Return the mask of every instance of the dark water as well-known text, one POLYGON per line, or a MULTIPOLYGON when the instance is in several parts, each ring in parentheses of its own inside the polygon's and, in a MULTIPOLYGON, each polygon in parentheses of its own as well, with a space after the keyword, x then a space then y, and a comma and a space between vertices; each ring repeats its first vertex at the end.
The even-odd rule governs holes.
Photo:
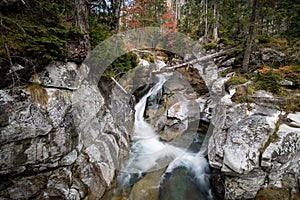
POLYGON ((209 195, 208 190, 210 188, 201 188, 201 187, 198 183, 193 174, 189 173, 186 168, 182 167, 175 169, 172 173, 168 174, 165 179, 161 184, 159 192, 159 200, 197 200, 201 199, 202 200, 209 199, 209 195))

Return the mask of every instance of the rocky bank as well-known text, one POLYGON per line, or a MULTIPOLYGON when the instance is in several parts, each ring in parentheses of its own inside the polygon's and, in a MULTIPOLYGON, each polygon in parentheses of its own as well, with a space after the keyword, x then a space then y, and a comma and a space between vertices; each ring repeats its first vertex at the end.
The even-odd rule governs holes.
POLYGON ((33 83, 23 88, 17 88, 0 91, 0 106, 1 110, 0 123, 0 195, 1 199, 86 199, 100 199, 106 189, 113 181, 120 160, 126 157, 133 118, 133 112, 128 103, 130 99, 116 87, 112 91, 110 101, 106 102, 96 86, 89 83, 86 79, 89 70, 87 66, 69 62, 65 63, 59 62, 51 65, 32 79, 33 83))

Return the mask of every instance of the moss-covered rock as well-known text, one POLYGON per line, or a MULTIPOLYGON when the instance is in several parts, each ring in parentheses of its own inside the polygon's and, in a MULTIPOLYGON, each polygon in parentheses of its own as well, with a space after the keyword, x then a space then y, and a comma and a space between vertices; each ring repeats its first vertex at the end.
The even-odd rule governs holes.
POLYGON ((259 191, 255 199, 258 200, 290 200, 291 198, 291 194, 290 189, 286 188, 264 188, 259 191))

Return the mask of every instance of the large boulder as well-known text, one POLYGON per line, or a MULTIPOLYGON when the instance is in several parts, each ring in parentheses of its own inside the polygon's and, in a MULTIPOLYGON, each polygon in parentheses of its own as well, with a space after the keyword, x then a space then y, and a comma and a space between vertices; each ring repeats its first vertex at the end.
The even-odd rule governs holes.
POLYGON ((236 103, 231 100, 234 92, 231 92, 222 97, 214 109, 211 122, 214 128, 208 144, 208 156, 210 165, 215 168, 220 170, 224 177, 225 195, 225 199, 253 199, 261 189, 266 187, 273 188, 288 188, 294 195, 297 190, 299 177, 299 159, 300 151, 299 147, 300 133, 300 113, 285 115, 279 110, 274 97, 268 94, 269 102, 260 103, 259 98, 265 99, 267 95, 262 91, 255 93, 255 102, 249 103, 236 103))

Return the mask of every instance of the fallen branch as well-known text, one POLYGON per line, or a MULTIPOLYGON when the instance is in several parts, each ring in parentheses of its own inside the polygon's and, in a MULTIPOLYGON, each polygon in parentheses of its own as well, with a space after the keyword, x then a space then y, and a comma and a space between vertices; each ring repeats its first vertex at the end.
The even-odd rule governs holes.
POLYGON ((121 84, 120 86, 120 82, 119 84, 112 76, 111 78, 122 91, 126 94, 128 94, 126 90, 125 90, 121 84))
POLYGON ((223 56, 228 54, 228 53, 232 52, 236 50, 236 48, 233 48, 219 52, 208 55, 192 60, 191 61, 176 65, 168 67, 162 68, 161 71, 166 71, 173 70, 177 68, 181 68, 180 67, 192 65, 197 63, 209 60, 215 58, 223 56))

